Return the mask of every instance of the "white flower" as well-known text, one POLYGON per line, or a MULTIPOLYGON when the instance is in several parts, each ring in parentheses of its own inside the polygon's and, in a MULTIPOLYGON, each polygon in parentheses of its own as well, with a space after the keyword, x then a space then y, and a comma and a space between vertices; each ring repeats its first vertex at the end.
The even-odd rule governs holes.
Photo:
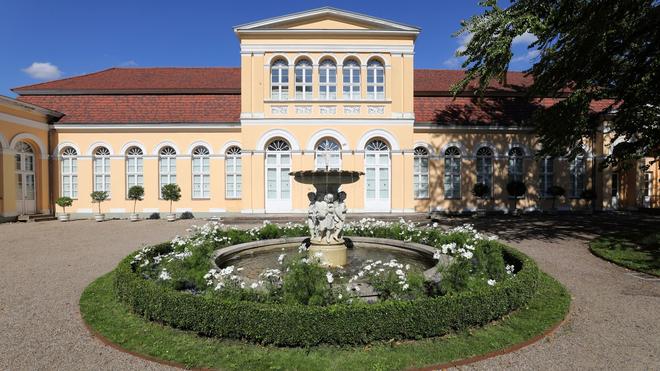
POLYGON ((319 258, 319 259, 323 257, 323 253, 321 252, 315 252, 314 255, 315 258, 319 258))
POLYGON ((464 258, 469 259, 471 259, 473 257, 473 253, 470 251, 466 251, 461 254, 464 258))
POLYGON ((406 264, 405 267, 406 270, 410 270, 410 264, 406 264))
POLYGON ((166 269, 163 269, 160 274, 159 277, 159 279, 166 280, 170 280, 171 278, 170 274, 168 273, 166 269))
POLYGON ((307 247, 303 244, 301 244, 298 249, 299 254, 300 253, 304 253, 303 252, 307 251, 307 247))
POLYGON ((333 276, 331 272, 327 272, 326 275, 327 280, 329 284, 332 284, 334 280, 333 276))
POLYGON ((287 255, 283 253, 284 254, 280 254, 278 258, 278 263, 281 264, 283 263, 284 257, 287 255))
POLYGON ((488 285, 493 286, 496 284, 496 281, 492 279, 489 279, 487 282, 488 285))
POLYGON ((343 297, 343 295, 342 294, 338 294, 338 299, 340 299, 340 301, 343 297))
POLYGON ((409 286, 407 283, 403 285, 402 288, 403 290, 407 290, 409 287, 409 286))
POLYGON ((258 287, 258 283, 254 282, 256 283, 253 283, 249 286, 253 289, 256 289, 258 287))
POLYGON ((395 274, 399 275, 397 276, 402 276, 406 274, 400 269, 399 269, 395 271, 395 274))

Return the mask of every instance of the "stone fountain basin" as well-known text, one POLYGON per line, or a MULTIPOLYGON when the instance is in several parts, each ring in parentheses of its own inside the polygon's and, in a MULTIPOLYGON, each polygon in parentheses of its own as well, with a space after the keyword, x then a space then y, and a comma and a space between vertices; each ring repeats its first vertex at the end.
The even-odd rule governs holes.
POLYGON ((294 177, 294 181, 305 184, 348 184, 353 183, 358 181, 361 175, 364 175, 364 172, 343 170, 307 170, 303 171, 290 172, 289 175, 294 177))

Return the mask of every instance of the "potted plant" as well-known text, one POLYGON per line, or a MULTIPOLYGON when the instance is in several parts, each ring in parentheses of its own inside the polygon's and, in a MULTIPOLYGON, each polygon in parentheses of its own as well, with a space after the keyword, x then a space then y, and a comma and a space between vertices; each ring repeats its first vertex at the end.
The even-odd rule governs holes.
POLYGON ((587 211, 589 213, 593 213, 595 207, 595 203, 594 201, 596 200, 597 196, 596 192, 592 189, 586 189, 581 192, 580 197, 582 199, 587 200, 588 203, 589 201, 589 207, 587 211))
POLYGON ((176 220, 176 214, 172 212, 172 203, 180 200, 181 196, 181 190, 179 186, 173 182, 169 184, 163 185, 161 191, 163 199, 170 202, 170 214, 166 217, 169 222, 176 220))
POLYGON ((109 196, 108 192, 104 191, 95 191, 90 194, 90 195, 92 199, 92 202, 98 204, 98 214, 95 215, 95 219, 97 222, 101 222, 105 220, 105 215, 101 213, 101 203, 106 200, 107 200, 109 196))
POLYGON ((565 194, 565 189, 560 186, 555 186, 548 187, 548 193, 552 198, 552 208, 553 212, 557 212, 556 205, 556 199, 559 197, 563 197, 565 194))
POLYGON ((144 195, 144 189, 143 187, 139 185, 135 185, 130 188, 128 192, 128 199, 133 200, 134 202, 133 213, 129 216, 130 221, 134 222, 138 220, 139 220, 139 216, 136 212, 136 205, 137 201, 141 201, 143 199, 144 195))
POLYGON ((512 215, 519 215, 520 211, 517 207, 518 199, 524 196, 526 192, 526 186, 524 182, 520 181, 513 180, 508 183, 506 187, 507 192, 509 196, 513 198, 513 204, 512 215))
POLYGON ((65 222, 70 220, 70 214, 66 213, 66 207, 70 207, 73 203, 73 199, 69 197, 63 196, 65 197, 59 197, 55 202, 58 206, 62 207, 63 211, 63 213, 59 215, 58 216, 58 220, 65 222))
MULTIPOLYGON (((489 196, 490 192, 490 187, 487 185, 483 183, 478 183, 473 186, 472 194, 479 199, 483 200, 485 203, 485 199, 489 196)), ((480 217, 485 215, 485 205, 482 204, 482 208, 478 208, 477 211, 477 216, 480 217)))

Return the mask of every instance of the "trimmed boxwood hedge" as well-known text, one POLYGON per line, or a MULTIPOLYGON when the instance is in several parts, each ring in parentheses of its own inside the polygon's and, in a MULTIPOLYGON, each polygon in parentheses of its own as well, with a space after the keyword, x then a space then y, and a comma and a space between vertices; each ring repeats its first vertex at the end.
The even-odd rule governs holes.
MULTIPOLYGON (((123 260, 116 269, 115 287, 119 300, 125 303, 135 312, 150 320, 160 322, 179 329, 195 331, 202 335, 246 340, 283 346, 310 346, 320 344, 354 345, 367 343, 378 340, 401 339, 417 339, 444 335, 451 332, 483 325, 525 305, 537 290, 539 271, 535 263, 525 255, 508 247, 502 246, 507 260, 514 261, 518 271, 515 277, 488 288, 451 295, 407 301, 388 301, 371 304, 340 304, 324 307, 239 301, 229 301, 213 295, 193 295, 189 293, 176 291, 140 277, 131 268, 132 254, 123 260)), ((165 244, 156 246, 158 250, 166 251, 170 246, 165 244)))

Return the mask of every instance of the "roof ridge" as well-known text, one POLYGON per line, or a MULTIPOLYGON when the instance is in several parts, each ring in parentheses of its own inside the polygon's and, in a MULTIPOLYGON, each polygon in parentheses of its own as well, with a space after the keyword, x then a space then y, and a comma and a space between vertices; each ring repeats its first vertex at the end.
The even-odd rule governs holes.
POLYGON ((23 90, 29 88, 37 87, 41 85, 48 84, 54 82, 64 81, 82 77, 94 75, 109 71, 114 69, 118 69, 120 67, 110 67, 105 69, 89 73, 71 76, 60 79, 51 80, 38 83, 34 84, 25 85, 9 89, 12 91, 23 90))

